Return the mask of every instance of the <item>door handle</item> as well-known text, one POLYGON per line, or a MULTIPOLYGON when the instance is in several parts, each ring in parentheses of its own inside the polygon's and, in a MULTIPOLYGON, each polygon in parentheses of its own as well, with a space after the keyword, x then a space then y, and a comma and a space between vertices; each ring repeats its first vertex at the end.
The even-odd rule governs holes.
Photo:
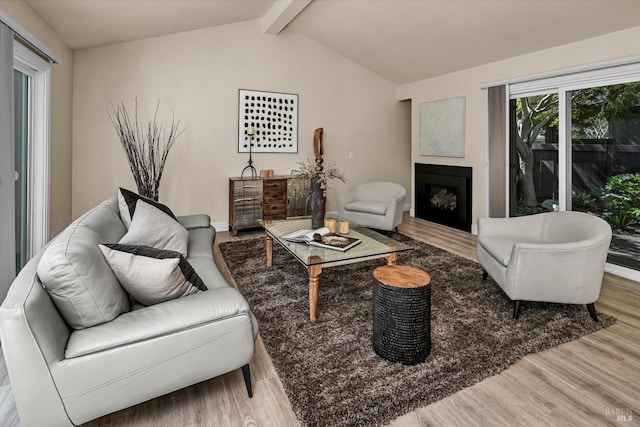
POLYGON ((19 180, 20 176, 18 172, 16 171, 14 171, 14 182, 19 180))

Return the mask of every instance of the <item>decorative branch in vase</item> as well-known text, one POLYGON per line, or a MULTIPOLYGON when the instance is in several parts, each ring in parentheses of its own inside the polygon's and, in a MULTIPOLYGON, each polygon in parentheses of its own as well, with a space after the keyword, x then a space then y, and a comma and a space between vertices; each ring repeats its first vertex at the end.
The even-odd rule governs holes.
POLYGON ((323 165, 323 152, 322 138, 323 130, 320 128, 314 132, 314 144, 315 162, 308 159, 304 162, 298 162, 300 168, 292 171, 292 175, 297 178, 306 179, 310 179, 311 187, 311 209, 312 229, 321 228, 324 224, 325 208, 327 191, 330 187, 330 182, 336 180, 345 183, 346 179, 345 175, 332 164, 326 167, 323 165))
POLYGON ((119 138, 128 160, 131 171, 140 195, 157 201, 159 197, 159 187, 163 171, 169 151, 184 129, 180 129, 180 120, 176 120, 174 115, 167 135, 164 125, 158 122, 157 118, 160 102, 157 103, 153 119, 146 124, 139 123, 138 116, 138 104, 136 98, 133 122, 123 101, 115 106, 111 102, 111 111, 108 111, 109 116, 119 138))

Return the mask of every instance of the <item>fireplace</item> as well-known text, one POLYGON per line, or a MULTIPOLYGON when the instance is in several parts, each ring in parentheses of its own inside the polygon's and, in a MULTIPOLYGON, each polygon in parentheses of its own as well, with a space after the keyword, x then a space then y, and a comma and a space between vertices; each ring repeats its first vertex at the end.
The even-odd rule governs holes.
POLYGON ((472 167, 464 167, 415 163, 415 187, 416 217, 466 231, 471 231, 472 167))

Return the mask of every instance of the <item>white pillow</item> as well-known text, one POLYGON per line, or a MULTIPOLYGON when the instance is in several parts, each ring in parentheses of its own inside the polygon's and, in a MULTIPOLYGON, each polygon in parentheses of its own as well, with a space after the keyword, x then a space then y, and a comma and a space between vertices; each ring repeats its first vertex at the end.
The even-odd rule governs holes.
POLYGON ((137 301, 145 305, 152 305, 180 297, 194 294, 207 289, 199 276, 185 258, 175 251, 162 250, 145 246, 114 244, 98 245, 114 274, 124 289, 137 301))
POLYGON ((148 246, 159 249, 170 250, 175 251, 186 257, 188 244, 189 232, 179 223, 164 212, 140 199, 136 204, 136 208, 128 232, 122 237, 118 243, 135 245, 148 246))
POLYGON ((135 211, 137 201, 141 199, 161 210, 177 221, 175 215, 168 206, 165 205, 131 191, 120 187, 117 193, 119 211, 121 219, 127 229, 130 227, 131 221, 135 211))

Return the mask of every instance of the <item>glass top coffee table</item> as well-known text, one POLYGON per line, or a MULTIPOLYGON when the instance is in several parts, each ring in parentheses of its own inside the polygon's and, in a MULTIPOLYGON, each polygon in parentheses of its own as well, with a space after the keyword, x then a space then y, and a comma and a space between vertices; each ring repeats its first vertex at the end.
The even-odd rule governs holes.
POLYGON ((323 268, 355 263, 374 259, 387 258, 387 264, 395 264, 399 252, 411 250, 409 246, 366 228, 351 223, 349 232, 347 236, 360 239, 361 243, 343 252, 336 250, 319 248, 302 243, 291 242, 283 239, 283 235, 303 229, 311 229, 311 218, 294 219, 262 221, 261 223, 265 230, 266 263, 268 268, 272 266, 272 253, 274 240, 287 250, 297 260, 307 268, 309 279, 309 316, 313 323, 317 317, 317 306, 320 283, 320 278, 323 268))

